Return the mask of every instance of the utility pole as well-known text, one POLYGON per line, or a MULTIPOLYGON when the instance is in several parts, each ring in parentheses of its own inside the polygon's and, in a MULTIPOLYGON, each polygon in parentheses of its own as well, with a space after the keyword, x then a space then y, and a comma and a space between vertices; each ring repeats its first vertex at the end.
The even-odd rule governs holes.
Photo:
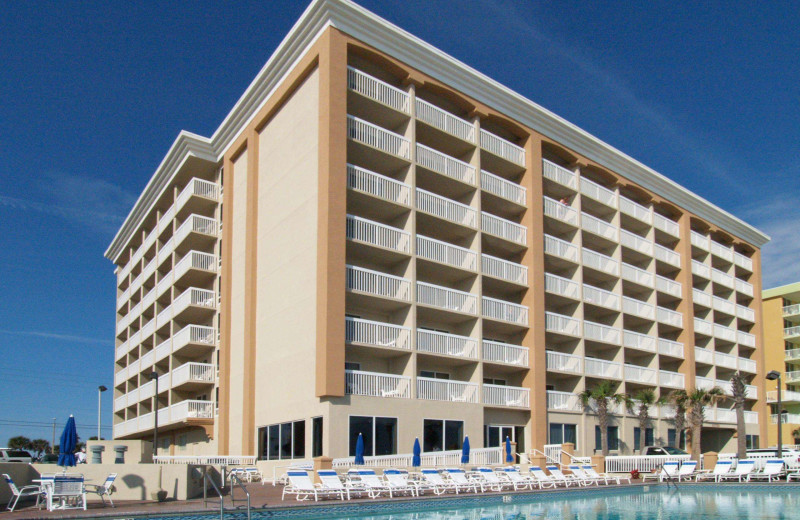
POLYGON ((56 423, 56 419, 54 416, 53 421, 52 441, 51 448, 52 452, 55 453, 55 441, 56 423))

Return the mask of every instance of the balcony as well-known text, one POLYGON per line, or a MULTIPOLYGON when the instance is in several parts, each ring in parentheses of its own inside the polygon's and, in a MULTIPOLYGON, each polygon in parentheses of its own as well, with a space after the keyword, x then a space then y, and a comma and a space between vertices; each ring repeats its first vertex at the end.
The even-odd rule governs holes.
POLYGON ((789 339, 794 339, 800 336, 800 326, 794 326, 792 327, 784 328, 784 338, 788 340, 789 339))
MULTIPOLYGON (((800 414, 792 413, 785 413, 781 415, 781 424, 800 424, 800 414)), ((772 424, 777 424, 777 414, 771 414, 770 418, 772 424)))
POLYGON ((482 356, 484 362, 491 362, 525 367, 529 366, 529 355, 527 347, 483 339, 482 344, 482 356))
POLYGON ((351 241, 405 254, 410 254, 410 245, 411 241, 410 234, 402 230, 376 222, 351 215, 347 215, 346 220, 346 238, 351 241))
POLYGON ((476 210, 466 205, 421 189, 417 187, 416 192, 416 206, 419 211, 447 221, 455 224, 472 228, 476 228, 477 224, 477 214, 476 210))
POLYGON ((682 283, 674 281, 660 275, 655 275, 655 286, 656 290, 663 293, 668 294, 676 298, 682 298, 682 283))
POLYGON ((713 282, 721 285, 728 288, 733 289, 734 287, 734 277, 715 268, 711 268, 711 278, 713 282))
POLYGON ((527 388, 497 385, 483 384, 483 403, 487 405, 493 406, 529 408, 529 389, 527 388))
POLYGON ((407 302, 411 302, 410 293, 410 281, 404 278, 350 265, 346 265, 346 288, 351 292, 397 300, 407 302))
POLYGON ((621 308, 619 295, 612 292, 595 287, 587 284, 583 284, 583 301, 589 304, 612 310, 619 311, 621 308))
POLYGON ((691 245, 703 251, 710 252, 710 239, 699 233, 695 231, 691 231, 690 235, 690 239, 691 245))
POLYGON ((482 299, 482 317, 527 327, 528 325, 528 307, 523 305, 515 304, 484 296, 482 299))
POLYGON ((658 341, 658 353, 661 355, 669 356, 677 358, 684 358, 684 347, 682 343, 675 341, 659 338, 658 341))
POLYGON ((730 246, 727 246, 720 244, 713 240, 711 240, 710 245, 710 250, 711 254, 728 262, 732 263, 734 258, 733 251, 730 246))
POLYGON ((214 327, 210 327, 197 325, 187 325, 177 332, 172 338, 163 342, 158 346, 165 345, 160 352, 157 347, 155 350, 155 360, 156 362, 165 357, 163 354, 166 349, 167 353, 183 351, 189 355, 202 352, 207 352, 209 347, 216 346, 217 340, 217 333, 214 327))
POLYGON ((405 350, 410 350, 410 340, 411 332, 409 328, 397 325, 357 318, 345 317, 345 337, 346 343, 353 345, 357 345, 405 350))
MULTIPOLYGON (((781 392, 781 399, 782 403, 800 403, 800 392, 796 391, 786 390, 781 392)), ((773 390, 767 392, 767 402, 772 403, 777 402, 777 391, 773 390)))
POLYGON ((418 120, 423 122, 448 134, 471 143, 475 144, 475 126, 470 122, 462 119, 417 97, 415 101, 416 107, 416 116, 418 120))
POLYGON ((794 348, 796 349, 785 350, 785 357, 784 355, 785 362, 790 363, 800 362, 800 348, 794 348))
POLYGON ((626 330, 623 330, 623 343, 624 347, 655 353, 657 349, 657 337, 626 330))
POLYGON ((788 383, 800 383, 800 371, 792 371, 790 372, 786 372, 785 377, 785 382, 788 383))
POLYGON ((717 366, 731 369, 735 370, 738 368, 738 364, 737 357, 732 355, 719 352, 714 352, 714 361, 717 366))
POLYGON ((546 366, 547 370, 570 373, 579 375, 583 374, 583 358, 579 356, 547 350, 546 353, 546 366))
POLYGON ((355 395, 388 398, 402 398, 409 399, 411 396, 410 392, 411 386, 409 377, 390 374, 351 370, 345 370, 345 393, 348 395, 355 395))
POLYGON ((583 230, 611 241, 614 242, 619 242, 620 238, 620 231, 617 227, 591 215, 581 212, 581 225, 583 230))
POLYGON ((714 407, 710 407, 705 410, 704 417, 706 421, 711 422, 734 424, 737 422, 736 411, 729 409, 722 409, 714 407))
POLYGON ((656 370, 650 369, 648 368, 630 364, 624 364, 624 379, 627 381, 654 386, 657 385, 658 379, 656 370))
POLYGON ((576 263, 578 262, 578 248, 574 245, 566 241, 549 235, 545 235, 544 253, 576 263))
POLYGON ((576 300, 580 298, 580 292, 578 284, 568 279, 549 273, 545 273, 545 291, 547 292, 576 300))
POLYGON ((214 219, 192 214, 186 219, 176 231, 174 235, 162 245, 159 249, 157 257, 157 265, 161 265, 183 241, 187 239, 191 234, 200 237, 216 237, 218 233, 218 228, 217 221, 214 219))
POLYGON ((755 374, 757 371, 757 367, 756 362, 748 358, 738 357, 737 360, 737 366, 739 370, 745 372, 755 374))
POLYGON ((705 348, 699 347, 695 347, 695 363, 701 363, 710 365, 714 365, 714 351, 705 348))
POLYGON ((477 340, 463 336, 435 331, 418 329, 417 332, 417 343, 416 348, 420 352, 463 358, 473 359, 477 360, 478 356, 477 340))
POLYGON ((625 247, 647 256, 653 256, 654 252, 654 244, 652 241, 648 240, 626 230, 621 230, 620 235, 620 244, 625 247))
POLYGON ((782 309, 782 313, 784 317, 791 317, 796 316, 800 314, 800 304, 791 304, 793 305, 784 306, 782 309))
POLYGON ((212 364, 190 362, 182 365, 174 369, 171 373, 171 387, 175 388, 183 386, 190 386, 206 384, 214 384, 216 375, 216 366, 212 364))
POLYGON ((585 365, 585 375, 592 377, 596 377, 610 379, 622 379, 623 369, 622 364, 614 362, 593 358, 586 357, 584 361, 585 365))
POLYGON ((621 275, 622 279, 645 287, 654 288, 655 282, 654 274, 637 267, 627 264, 623 262, 621 266, 621 275))
POLYGON ((755 323, 755 312, 751 309, 742 305, 736 304, 736 316, 741 319, 747 321, 751 323, 755 323))
POLYGON ((683 317, 682 313, 661 307, 656 307, 656 320, 660 323, 671 326, 679 328, 683 328, 683 317))
POLYGON ((701 389, 710 390, 716 386, 716 381, 712 379, 704 377, 697 376, 695 379, 696 388, 701 389))
POLYGON ((713 334, 715 338, 733 343, 735 343, 737 339, 737 331, 732 328, 718 324, 714 324, 714 330, 713 334))
POLYGON ((495 236, 524 246, 527 245, 527 228, 521 225, 485 212, 481 212, 481 231, 495 236))
POLYGON ((476 185, 476 171, 475 167, 463 161, 454 158, 421 144, 416 144, 416 160, 418 165, 429 170, 436 172, 450 178, 472 186, 476 185))
POLYGON ((749 272, 753 273, 753 263, 751 259, 740 253, 734 252, 733 256, 734 258, 734 264, 739 267, 749 272))
POLYGON ((711 268, 708 266, 696 260, 692 260, 691 268, 693 275, 709 280, 711 279, 711 268))
POLYGON ((740 293, 747 295, 745 296, 754 297, 754 292, 753 285, 749 283, 738 278, 734 279, 735 290, 740 293))
POLYGON ((455 402, 472 403, 478 403, 478 385, 473 383, 422 377, 417 377, 417 399, 455 402))
POLYGON ((681 264, 680 256, 678 253, 658 244, 654 244, 654 256, 657 261, 663 262, 676 268, 680 268, 681 264))
POLYGON ((543 167, 543 177, 551 180, 563 186, 565 186, 575 191, 578 189, 578 177, 576 173, 547 160, 543 160, 542 169, 543 167))
MULTIPOLYGON (((171 305, 173 313, 173 317, 177 317, 186 312, 192 312, 193 315, 202 310, 215 310, 217 301, 215 291, 193 288, 189 288, 176 298, 171 305)), ((161 327, 161 321, 156 326, 161 327)))
POLYGON ((351 164, 347 164, 347 187, 351 190, 362 193, 396 204, 408 207, 410 203, 411 186, 391 178, 351 164))
POLYGON ((526 188, 516 183, 507 180, 482 169, 480 176, 481 182, 481 189, 503 199, 524 207, 527 205, 527 201, 526 188))
POLYGON ((584 266, 615 276, 619 276, 620 271, 619 262, 611 257, 583 247, 582 252, 582 262, 584 266))
POLYGON ((621 343, 621 330, 617 328, 605 325, 584 320, 583 328, 585 339, 609 344, 620 345, 621 343))
POLYGON ((543 200, 544 215, 555 219, 575 227, 578 226, 578 211, 566 204, 555 200, 544 195, 543 200))
POLYGON ((735 316, 736 308, 735 304, 717 296, 712 296, 712 306, 714 310, 731 316, 735 316))
POLYGON ((712 295, 703 291, 699 290, 695 288, 692 293, 693 295, 693 301, 696 305, 700 305, 708 308, 712 308, 712 295))
POLYGON ((526 266, 484 254, 481 255, 482 273, 483 275, 520 285, 528 286, 528 269, 526 266))
POLYGON ((621 212, 633 218, 649 225, 651 225, 653 221, 653 215, 652 210, 641 205, 621 195, 619 197, 619 208, 621 212))
POLYGON ((672 220, 657 213, 653 213, 653 224, 655 228, 660 230, 676 238, 680 238, 680 231, 678 223, 677 223, 672 220))
POLYGON ((669 371, 663 370, 659 370, 659 385, 672 388, 685 388, 684 381, 684 375, 680 373, 669 371))
POLYGON ((477 297, 470 293, 422 282, 417 282, 417 303, 449 311, 469 314, 473 315, 477 314, 477 297))
POLYGON ((652 305, 636 299, 628 297, 622 297, 622 309, 625 314, 636 316, 644 319, 653 320, 655 319, 655 307, 652 305))
POLYGON ((581 336, 581 321, 571 317, 550 312, 545 312, 545 325, 546 331, 577 337, 581 336))
POLYGON ((714 326, 712 322, 699 318, 694 317, 694 332, 697 334, 702 334, 708 336, 713 336, 714 326))
POLYGON ((348 86, 349 90, 356 92, 366 97, 395 110, 406 114, 410 114, 410 108, 409 97, 407 93, 354 68, 348 66, 348 86))
POLYGON ((483 129, 480 129, 480 146, 482 149, 521 167, 525 167, 526 161, 526 154, 524 149, 498 136, 483 129))
POLYGON ((613 191, 598 184, 584 177, 580 177, 580 192, 584 195, 614 209, 618 208, 617 194, 613 191))
POLYGON ((582 412, 582 407, 580 401, 577 395, 569 392, 562 392, 550 390, 546 390, 547 400, 547 406, 548 410, 563 412, 582 412))
POLYGON ((416 252, 419 257, 438 263, 473 272, 477 270, 477 253, 468 249, 445 242, 420 235, 417 235, 416 246, 416 252))
POLYGON ((349 139, 369 147, 406 160, 410 160, 410 143, 405 137, 348 114, 347 119, 348 123, 347 127, 349 139))

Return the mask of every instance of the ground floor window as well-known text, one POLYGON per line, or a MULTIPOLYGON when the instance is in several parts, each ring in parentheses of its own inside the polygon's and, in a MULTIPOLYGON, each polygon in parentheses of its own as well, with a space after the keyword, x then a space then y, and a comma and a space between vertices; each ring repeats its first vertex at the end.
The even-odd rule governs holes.
MULTIPOLYGON (((619 450, 618 426, 607 426, 608 440, 608 450, 619 450)), ((601 450, 601 434, 599 426, 595 426, 595 438, 596 450, 601 450)))
POLYGON ((364 442, 364 456, 370 456, 391 455, 397 453, 397 418, 361 416, 350 416, 349 421, 349 455, 354 456, 359 433, 362 434, 364 442))
POLYGON ((746 449, 758 449, 759 447, 759 436, 757 435, 748 435, 750 434, 746 435, 746 449))
POLYGON ((312 457, 318 457, 323 455, 323 417, 314 417, 312 420, 312 457))
MULTIPOLYGON (((645 428, 645 446, 654 446, 654 432, 653 428, 645 428)), ((642 446, 640 446, 640 441, 641 429, 638 427, 634 427, 634 451, 638 451, 642 449, 642 446)))
POLYGON ((305 457, 305 421, 294 421, 262 427, 258 429, 259 455, 259 460, 281 460, 305 457))
POLYGON ((577 425, 573 424, 551 423, 549 426, 549 444, 556 444, 573 443, 578 450, 577 437, 577 425))
POLYGON ((423 451, 427 452, 455 450, 459 450, 463 447, 464 427, 464 422, 460 421, 425 419, 423 425, 423 451))
POLYGON ((667 445, 676 447, 680 449, 685 449, 685 432, 682 431, 680 437, 680 443, 676 445, 675 440, 676 442, 676 431, 674 428, 668 429, 668 436, 667 445))

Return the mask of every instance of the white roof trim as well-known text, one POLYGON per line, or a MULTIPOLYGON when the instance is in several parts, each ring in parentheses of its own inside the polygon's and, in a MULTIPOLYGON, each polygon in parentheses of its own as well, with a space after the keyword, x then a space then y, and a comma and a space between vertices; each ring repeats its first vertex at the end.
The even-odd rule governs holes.
POLYGON ((210 139, 184 132, 179 135, 105 253, 106 258, 116 261, 131 236, 177 170, 176 166, 184 161, 178 155, 192 154, 217 163, 229 145, 235 140, 306 51, 329 25, 385 53, 567 147, 753 245, 760 247, 769 241, 769 236, 569 122, 385 20, 348 0, 314 0, 304 12, 210 139))

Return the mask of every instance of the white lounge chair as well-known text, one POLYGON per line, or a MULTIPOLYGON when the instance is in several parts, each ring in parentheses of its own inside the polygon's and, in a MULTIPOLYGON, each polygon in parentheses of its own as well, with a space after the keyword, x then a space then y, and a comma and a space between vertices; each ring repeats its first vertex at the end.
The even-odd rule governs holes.
POLYGON ((451 481, 445 481, 436 469, 422 469, 421 474, 426 484, 433 490, 435 494, 440 495, 448 491, 453 491, 458 495, 459 488, 451 481))
POLYGON ((363 488, 347 486, 342 482, 335 470, 318 470, 317 474, 321 484, 321 488, 334 492, 341 492, 343 500, 345 496, 349 500, 351 497, 351 493, 355 494, 364 492, 363 488))
POLYGON ((381 479, 372 469, 362 469, 357 472, 361 483, 366 490, 367 494, 370 498, 376 498, 383 494, 388 494, 390 498, 393 496, 393 491, 389 484, 381 479))
POLYGON ((752 480, 759 480, 766 479, 770 482, 777 480, 783 475, 785 462, 781 459, 768 459, 766 462, 762 471, 749 474, 746 479, 749 483, 752 480))
POLYGON ((697 468, 698 462, 691 460, 681 462, 679 470, 675 478, 679 481, 686 480, 691 481, 693 477, 695 477, 697 473, 697 468))
POLYGON ((408 474, 396 469, 385 469, 383 473, 386 484, 394 494, 408 494, 412 496, 418 496, 418 487, 408 482, 408 474))
POLYGON ((604 479, 607 485, 612 480, 619 485, 622 480, 627 480, 630 485, 630 477, 625 477, 609 475, 608 473, 599 473, 590 465, 583 465, 582 467, 585 472, 590 476, 597 479, 604 479))
POLYGON ((542 468, 538 466, 530 466, 529 471, 531 476, 538 484, 540 489, 551 487, 557 487, 558 482, 550 476, 546 474, 542 468))
POLYGON ((679 462, 675 461, 665 461, 662 465, 660 470, 650 474, 646 474, 642 477, 643 482, 649 480, 657 480, 660 482, 676 479, 679 469, 679 462))
POLYGON ((562 483, 567 487, 573 484, 579 486, 585 485, 579 480, 573 476, 564 475, 562 471, 556 466, 547 466, 547 470, 549 471, 552 478, 557 482, 562 483))
POLYGON ((105 507, 105 497, 108 497, 112 508, 115 507, 111 498, 111 495, 114 490, 113 485, 117 475, 116 473, 111 473, 106 479, 102 485, 90 484, 86 484, 87 493, 96 494, 100 497, 105 507))
POLYGON ((3 477, 11 490, 13 498, 7 505, 7 509, 13 512, 20 498, 25 497, 36 497, 36 505, 39 509, 40 500, 45 499, 45 491, 38 485, 29 485, 18 488, 8 474, 3 474, 3 477))
POLYGON ((738 461, 735 472, 729 474, 721 475, 717 478, 717 482, 722 482, 726 480, 736 480, 742 483, 742 479, 747 478, 755 471, 755 460, 749 459, 743 459, 738 461))
POLYGON ((514 481, 508 480, 501 480, 498 474, 488 467, 480 467, 477 471, 478 476, 484 481, 484 487, 490 490, 499 492, 506 488, 516 489, 514 481))
POLYGON ((582 484, 580 485, 588 486, 593 484, 598 486, 601 481, 607 484, 607 481, 603 478, 595 478, 590 476, 585 472, 581 466, 576 464, 572 464, 567 466, 577 480, 582 484))
POLYGON ((484 490, 483 483, 479 481, 468 479, 463 469, 457 468, 445 468, 445 473, 452 482, 457 488, 459 490, 478 492, 478 487, 482 491, 484 490))
POLYGON ((540 483, 535 479, 528 476, 523 476, 515 467, 510 467, 502 469, 503 473, 509 480, 513 484, 513 488, 515 491, 523 489, 528 489, 532 490, 534 485, 535 485, 541 488, 540 483))
POLYGON ((282 494, 282 500, 288 495, 295 495, 297 500, 301 501, 308 500, 312 495, 316 502, 320 498, 333 497, 337 496, 343 501, 345 494, 343 490, 324 489, 321 484, 314 484, 306 470, 291 470, 286 474, 289 482, 284 488, 282 494))
POLYGON ((261 482, 263 486, 265 482, 262 472, 256 467, 245 467, 244 470, 244 474, 248 482, 261 482))
POLYGON ((712 472, 707 470, 697 473, 694 481, 699 482, 705 480, 711 480, 718 481, 718 478, 727 474, 732 470, 732 460, 718 460, 712 472))

